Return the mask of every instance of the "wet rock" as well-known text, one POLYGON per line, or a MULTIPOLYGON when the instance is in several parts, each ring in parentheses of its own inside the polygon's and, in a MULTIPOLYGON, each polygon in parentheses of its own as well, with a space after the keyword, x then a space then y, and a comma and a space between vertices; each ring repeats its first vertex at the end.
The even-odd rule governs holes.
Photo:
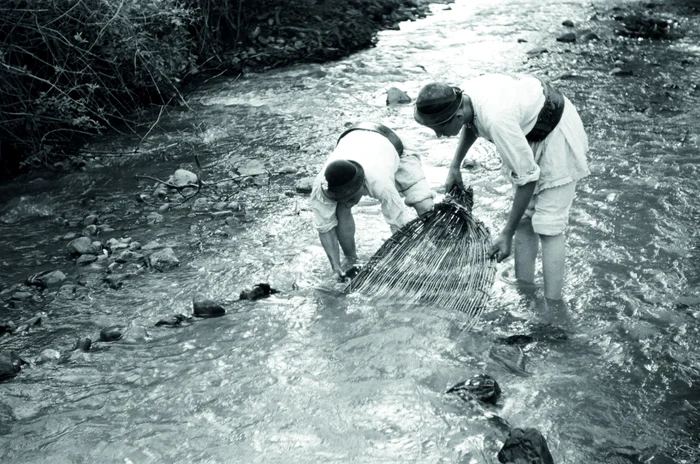
POLYGON ((136 262, 143 262, 145 259, 144 255, 130 250, 123 250, 115 257, 115 262, 119 263, 136 262))
POLYGON ((62 238, 64 240, 72 240, 76 238, 77 237, 77 233, 73 232, 68 232, 70 233, 66 233, 62 238))
POLYGON ((207 211, 212 207, 212 203, 209 199, 202 197, 198 198, 196 198, 193 202, 191 207, 192 211, 207 211))
POLYGON ((615 30, 615 34, 622 36, 633 38, 662 39, 672 39, 671 30, 672 23, 665 19, 657 18, 641 14, 634 14, 614 16, 614 19, 622 23, 622 27, 615 30))
POLYGON ((14 328, 13 333, 16 334, 20 334, 28 332, 32 329, 41 326, 45 315, 44 313, 40 313, 31 318, 20 323, 14 328))
POLYGON ((169 247, 154 253, 149 256, 149 263, 151 267, 159 271, 163 272, 174 268, 179 266, 179 260, 175 255, 173 250, 169 247))
POLYGON ((566 20, 562 22, 562 24, 563 26, 572 28, 575 27, 574 22, 570 20, 566 20))
POLYGON ((392 87, 387 90, 386 104, 389 106, 399 104, 406 104, 411 103, 412 99, 406 92, 396 87, 392 87))
POLYGON ((559 42, 567 43, 571 43, 576 42, 576 34, 573 32, 568 32, 557 37, 556 40, 559 42))
POLYGON ((11 322, 6 322, 0 323, 0 336, 2 336, 6 334, 12 334, 15 328, 15 324, 10 321, 11 322))
POLYGON ((147 215, 146 220, 147 224, 154 224, 163 222, 164 218, 162 215, 156 212, 151 212, 151 213, 147 215))
POLYGON ((28 300, 32 298, 33 294, 27 291, 18 291, 14 293, 13 293, 11 297, 11 300, 20 301, 24 301, 28 300))
POLYGON ((517 41, 519 43, 527 43, 528 41, 526 39, 522 38, 518 38, 517 41))
POLYGON ((89 237, 94 236, 96 235, 98 231, 98 227, 96 225, 92 224, 85 227, 82 231, 83 236, 89 237))
POLYGON ((486 374, 479 374, 469 379, 459 383, 447 390, 447 393, 455 393, 461 398, 466 401, 477 400, 495 405, 500 397, 501 393, 500 385, 490 376, 486 374))
POLYGON ((502 448, 498 453, 498 459, 500 463, 507 464, 555 464, 549 450, 545 439, 538 430, 531 428, 513 428, 510 432, 502 448))
POLYGON ((252 160, 242 165, 237 167, 237 171, 240 176, 258 176, 266 174, 268 172, 263 162, 258 160, 252 160))
POLYGON ((30 276, 26 281, 27 285, 32 285, 41 288, 48 288, 59 287, 66 279, 66 275, 62 271, 58 270, 52 271, 47 271, 30 276))
POLYGON ((22 364, 26 364, 17 354, 11 351, 4 351, 0 353, 0 381, 8 380, 12 378, 20 372, 22 364))
POLYGON ((83 225, 86 226, 93 225, 97 224, 98 220, 98 219, 97 215, 91 214, 90 214, 83 219, 83 225))
POLYGON ((169 179, 168 183, 177 187, 183 187, 189 185, 197 185, 198 181, 198 176, 194 173, 185 169, 177 169, 169 179))
POLYGON ((578 40, 583 43, 594 41, 599 41, 600 37, 594 32, 590 30, 586 30, 580 32, 578 40))
POLYGON ((71 255, 96 254, 101 250, 95 248, 92 240, 88 237, 80 237, 71 241, 68 245, 68 250, 71 255))
POLYGON ((260 283, 255 285, 252 289, 242 291, 239 296, 241 300, 249 300, 254 301, 279 292, 266 283, 260 283))
POLYGON ((614 67, 610 72, 611 75, 618 76, 632 76, 634 72, 630 69, 626 69, 618 67, 614 67))
POLYGON ((77 350, 84 351, 88 351, 91 349, 92 345, 92 341, 90 337, 80 337, 76 339, 72 348, 73 351, 77 350))
POLYGON ((152 241, 147 243, 148 244, 143 245, 141 249, 144 251, 147 251, 159 249, 163 248, 164 245, 163 245, 159 242, 156 240, 152 241))
POLYGON ((76 260, 76 264, 79 265, 87 265, 92 263, 97 260, 97 256, 92 254, 83 254, 76 260))
POLYGON ((151 339, 151 337, 146 328, 140 325, 132 324, 125 330, 122 336, 122 340, 126 342, 135 343, 139 343, 146 342, 151 339))
POLYGON ((301 193, 311 193, 313 188, 314 178, 312 177, 305 177, 298 180, 295 184, 295 188, 296 192, 301 193))
POLYGON ((299 171, 298 170, 297 168, 291 165, 285 165, 281 167, 280 167, 278 171, 276 171, 280 174, 295 174, 299 171))
POLYGON ((226 310, 222 306, 215 302, 207 298, 198 295, 193 298, 193 304, 194 316, 199 317, 218 317, 226 315, 226 310))
POLYGON ((129 242, 128 249, 134 251, 139 250, 141 249, 141 245, 140 243, 136 241, 129 242))
POLYGON ((123 336, 123 329, 118 326, 112 326, 101 329, 100 334, 99 340, 105 342, 120 340, 123 336))
POLYGON ((61 357, 61 353, 57 350, 48 348, 43 350, 37 357, 35 360, 35 364, 41 364, 53 362, 58 362, 61 357))
POLYGON ((157 322, 155 324, 156 327, 162 326, 171 327, 177 327, 181 326, 185 322, 192 322, 192 318, 189 317, 183 314, 174 314, 161 319, 157 322))
POLYGON ((527 51, 526 53, 531 56, 535 56, 540 55, 544 53, 548 53, 548 49, 544 47, 536 47, 527 51))

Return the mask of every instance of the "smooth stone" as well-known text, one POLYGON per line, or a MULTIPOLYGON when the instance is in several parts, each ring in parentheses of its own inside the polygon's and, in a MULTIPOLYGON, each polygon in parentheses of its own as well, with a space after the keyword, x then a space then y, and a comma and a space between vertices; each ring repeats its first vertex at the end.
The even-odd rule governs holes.
POLYGON ((205 298, 199 297, 195 297, 193 304, 194 316, 199 317, 220 317, 226 315, 226 310, 220 305, 212 300, 205 298))
POLYGON ((100 340, 105 342, 114 341, 121 339, 123 335, 123 329, 118 326, 112 326, 101 329, 100 334, 100 340))

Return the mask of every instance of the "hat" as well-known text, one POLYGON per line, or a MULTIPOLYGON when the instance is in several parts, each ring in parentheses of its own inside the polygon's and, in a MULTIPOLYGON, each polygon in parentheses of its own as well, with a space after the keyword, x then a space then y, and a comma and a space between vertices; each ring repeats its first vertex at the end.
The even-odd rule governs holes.
POLYGON ((328 164, 325 170, 324 175, 327 186, 324 185, 323 190, 324 195, 333 200, 345 199, 354 195, 361 189, 364 184, 365 175, 362 166, 358 163, 354 161, 341 159, 342 160, 335 160, 328 164))
POLYGON ((414 115, 415 120, 419 123, 426 126, 435 126, 446 123, 455 115, 461 104, 462 100, 462 91, 457 87, 453 87, 443 83, 434 82, 424 86, 420 91, 416 100, 414 115))

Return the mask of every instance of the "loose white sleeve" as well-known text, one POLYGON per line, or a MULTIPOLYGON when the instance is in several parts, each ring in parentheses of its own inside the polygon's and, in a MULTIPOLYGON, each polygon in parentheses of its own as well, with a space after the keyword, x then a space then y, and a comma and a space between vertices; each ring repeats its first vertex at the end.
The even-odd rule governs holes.
POLYGON ((407 223, 407 219, 404 204, 398 192, 393 184, 389 184, 387 183, 382 191, 378 193, 377 198, 381 203, 381 211, 392 232, 401 227, 407 223))
POLYGON ((317 231, 321 233, 328 232, 337 226, 338 224, 336 213, 337 202, 334 201, 324 196, 321 190, 320 183, 315 183, 310 198, 310 205, 313 212, 313 224, 317 231))
POLYGON ((539 179, 540 175, 540 169, 534 159, 534 155, 530 146, 520 126, 515 117, 505 114, 501 114, 500 117, 496 118, 488 129, 488 131, 503 161, 512 182, 516 185, 521 186, 539 179))

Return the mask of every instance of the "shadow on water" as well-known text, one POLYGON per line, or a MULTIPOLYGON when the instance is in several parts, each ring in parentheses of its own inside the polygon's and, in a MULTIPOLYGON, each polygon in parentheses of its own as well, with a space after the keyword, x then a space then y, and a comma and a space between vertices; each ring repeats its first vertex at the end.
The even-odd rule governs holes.
MULTIPOLYGON (((606 34, 607 2, 492 0, 456 3, 449 12, 436 5, 435 15, 381 34, 378 47, 330 64, 301 66, 207 84, 187 97, 189 108, 173 109, 140 147, 140 156, 113 158, 108 153, 134 152, 133 142, 109 138, 87 150, 89 169, 59 178, 5 187, 0 215, 0 283, 9 286, 43 270, 62 269, 69 278, 61 289, 4 309, 3 319, 22 320, 44 310, 45 324, 24 336, 1 336, 0 347, 34 357, 47 347, 68 351, 76 337, 96 334, 103 327, 120 324, 131 335, 115 343, 97 343, 92 352, 73 352, 67 362, 36 365, 0 387, 0 461, 5 462, 243 462, 247 463, 448 462, 493 462, 506 432, 492 421, 494 415, 514 426, 536 427, 545 434, 556 463, 697 463, 700 428, 699 368, 700 266, 698 141, 700 57, 698 16, 677 16, 687 34, 671 42, 621 40, 606 34), (459 314, 343 296, 330 277, 325 256, 312 229, 306 196, 293 193, 296 180, 314 174, 346 124, 363 119, 376 120, 413 135, 432 187, 440 187, 456 141, 435 138, 413 122, 411 106, 386 107, 385 90, 394 85, 413 95, 431 77, 456 83, 487 70, 565 75, 556 83, 577 105, 589 132, 591 176, 580 184, 569 231, 568 306, 553 309, 543 303, 540 286, 524 291, 513 284, 511 263, 501 264, 490 307, 475 330, 464 334, 459 314), (130 237, 143 245, 155 240, 173 249, 181 266, 165 273, 147 271, 128 279, 118 291, 103 284, 104 263, 76 266, 65 252, 69 234, 82 232, 84 216, 93 213, 112 229, 98 239, 130 237), (234 177, 252 161, 261 161, 266 171, 257 180, 218 191, 218 197, 243 205, 245 214, 231 223, 195 201, 163 211, 138 201, 139 194, 152 191, 154 182, 134 175, 167 178, 180 164, 193 169, 196 153, 206 180, 234 177), (495 376, 504 392, 499 406, 478 406, 444 393, 452 385, 483 371, 495 376), (224 303, 229 314, 172 329, 153 326, 164 315, 190 312, 192 297, 199 293, 224 303), (600 42, 569 44, 555 42, 566 18, 598 32, 600 42), (254 303, 236 301, 239 291, 259 282, 269 282, 282 292, 254 303), (634 67, 631 77, 609 74, 618 61, 634 67), (528 55, 530 48, 547 46, 549 53, 528 55), (148 218, 159 211, 162 223, 148 218)), ((468 177, 475 188, 475 213, 494 232, 505 221, 510 191, 494 168, 492 147, 479 143, 471 155, 477 164, 468 177)), ((359 252, 366 259, 390 235, 375 205, 370 200, 357 206, 359 252)))

